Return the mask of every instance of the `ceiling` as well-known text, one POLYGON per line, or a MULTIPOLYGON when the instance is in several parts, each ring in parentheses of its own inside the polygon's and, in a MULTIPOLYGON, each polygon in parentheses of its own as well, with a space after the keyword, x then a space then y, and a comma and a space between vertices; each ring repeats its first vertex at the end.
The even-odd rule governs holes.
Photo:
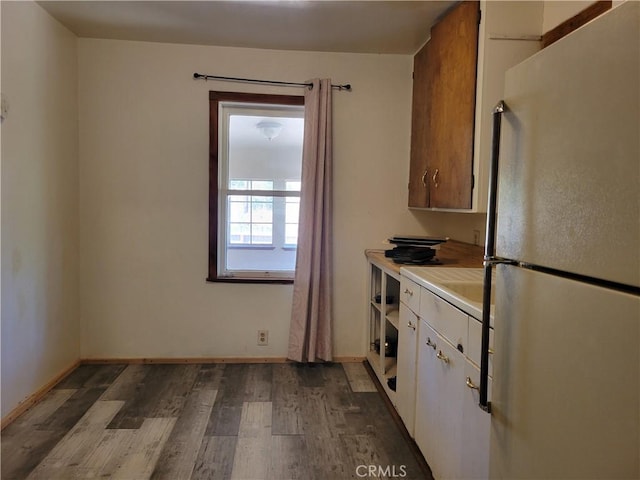
POLYGON ((430 28, 455 1, 336 1, 274 0, 252 1, 102 1, 98 0, 68 1, 44 0, 37 2, 54 17, 79 37, 100 38, 157 42, 287 50, 396 54, 413 54, 428 40, 430 28))

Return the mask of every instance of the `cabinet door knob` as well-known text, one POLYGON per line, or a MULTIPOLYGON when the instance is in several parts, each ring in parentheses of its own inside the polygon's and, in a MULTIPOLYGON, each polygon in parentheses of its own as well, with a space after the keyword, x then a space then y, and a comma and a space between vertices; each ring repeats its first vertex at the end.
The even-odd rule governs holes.
POLYGON ((412 291, 407 288, 405 288, 404 293, 410 295, 408 296, 412 296, 413 295, 413 291, 412 291))
POLYGON ((432 347, 435 351, 436 347, 436 344, 431 341, 430 337, 428 337, 426 343, 427 346, 432 347))
POLYGON ((488 350, 489 355, 490 354, 494 354, 494 350, 490 348, 488 350))
POLYGON ((434 174, 432 178, 433 182, 435 187, 438 188, 439 184, 438 179, 437 181, 439 173, 439 169, 436 169, 434 174))
POLYGON ((428 186, 427 185, 426 181, 426 177, 428 173, 428 170, 425 170, 421 178, 421 181, 424 187, 428 186))
POLYGON ((442 360, 444 363, 448 364, 449 362, 449 358, 445 355, 441 352, 443 351, 438 351, 437 355, 436 355, 438 359, 442 360))
POLYGON ((470 377, 466 377, 466 384, 470 389, 479 390, 479 386, 475 385, 471 379, 470 377))
POLYGON ((407 327, 413 329, 411 330, 416 330, 416 325, 411 323, 412 322, 408 322, 407 327))

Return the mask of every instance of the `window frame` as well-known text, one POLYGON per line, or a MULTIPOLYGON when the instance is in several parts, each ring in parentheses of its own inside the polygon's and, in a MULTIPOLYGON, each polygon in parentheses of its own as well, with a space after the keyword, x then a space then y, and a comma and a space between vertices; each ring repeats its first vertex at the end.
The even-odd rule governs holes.
MULTIPOLYGON (((233 102, 253 104, 257 107, 265 105, 304 106, 304 96, 264 94, 216 91, 209 91, 209 232, 208 275, 206 281, 211 282, 277 284, 290 284, 294 282, 292 278, 266 277, 247 278, 243 277, 232 277, 218 274, 218 262, 219 216, 219 169, 220 165, 219 136, 220 125, 219 114, 219 106, 221 102, 233 102)), ((258 248, 270 248, 266 245, 258 248)))

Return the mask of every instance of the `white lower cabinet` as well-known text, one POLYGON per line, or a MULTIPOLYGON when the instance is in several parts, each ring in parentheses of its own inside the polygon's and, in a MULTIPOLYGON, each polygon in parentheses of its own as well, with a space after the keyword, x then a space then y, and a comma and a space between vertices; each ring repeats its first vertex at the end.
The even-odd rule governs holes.
MULTIPOLYGON (((489 475, 489 448, 491 415, 479 408, 479 390, 472 387, 478 387, 480 380, 480 370, 472 363, 466 360, 464 370, 465 382, 467 386, 463 395, 462 418, 462 440, 459 473, 461 479, 487 479, 489 475)), ((489 401, 492 384, 491 378, 489 378, 489 401)), ((470 317, 470 322, 475 320, 470 317)))
POLYGON ((414 436, 415 397, 416 393, 416 354, 419 319, 416 314, 409 309, 404 303, 400 303, 398 334, 397 379, 396 383, 397 403, 397 410, 407 429, 412 438, 414 436))
POLYGON ((437 346, 440 340, 439 336, 422 320, 419 325, 419 337, 417 351, 416 409, 415 414, 415 440, 432 470, 435 477, 437 467, 435 460, 439 457, 438 452, 437 432, 439 431, 438 423, 439 407, 439 394, 437 390, 438 371, 437 346))
MULTIPOLYGON (((369 268, 370 283, 368 305, 369 310, 368 329, 369 350, 367 358, 384 389, 410 434, 415 440, 430 467, 435 480, 488 479, 489 443, 491 416, 479 408, 479 374, 481 323, 423 286, 405 277, 379 262, 370 261, 369 268)), ((489 396, 491 391, 492 365, 490 361, 489 396)), ((492 334, 489 347, 493 348, 492 334)))
MULTIPOLYGON (((479 393, 480 375, 478 367, 468 358, 467 342, 469 322, 478 322, 430 292, 423 291, 421 297, 421 313, 426 316, 420 319, 418 337, 416 376, 415 440, 429 465, 436 480, 453 479, 488 479, 490 415, 479 408, 479 393)), ((473 341, 479 341, 474 334, 473 341)))
POLYGON ((465 360, 465 356, 435 332, 426 322, 422 321, 420 325, 420 337, 418 353, 418 372, 416 406, 416 442, 422 451, 436 479, 448 479, 459 478, 460 454, 462 447, 462 412, 464 388, 463 380, 465 360))

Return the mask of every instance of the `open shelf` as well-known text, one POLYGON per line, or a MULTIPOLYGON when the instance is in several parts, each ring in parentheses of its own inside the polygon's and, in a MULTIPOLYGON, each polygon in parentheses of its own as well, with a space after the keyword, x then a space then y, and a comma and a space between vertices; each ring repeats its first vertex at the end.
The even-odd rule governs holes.
POLYGON ((397 308, 393 308, 388 310, 388 312, 385 317, 388 322, 395 327, 396 331, 399 327, 399 311, 397 308))
POLYGON ((400 279, 399 272, 390 268, 382 263, 372 261, 368 262, 369 274, 368 339, 367 359, 385 392, 393 404, 396 405, 396 392, 389 388, 387 381, 396 375, 397 367, 396 353, 397 349, 399 321, 400 279), (387 339, 396 346, 391 351, 392 355, 386 356, 384 343, 387 339), (380 340, 380 354, 372 346, 376 340, 380 340))

